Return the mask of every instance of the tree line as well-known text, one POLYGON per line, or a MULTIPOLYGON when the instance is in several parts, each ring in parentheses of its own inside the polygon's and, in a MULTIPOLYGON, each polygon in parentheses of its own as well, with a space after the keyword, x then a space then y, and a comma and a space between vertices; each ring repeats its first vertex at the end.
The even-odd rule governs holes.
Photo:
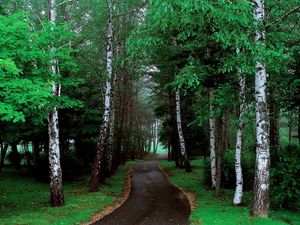
POLYGON ((63 180, 74 179, 86 172, 91 172, 90 191, 97 191, 100 183, 115 172, 120 164, 124 164, 128 159, 143 158, 157 141, 157 122, 149 105, 144 103, 143 98, 147 98, 149 91, 140 77, 140 72, 138 66, 127 59, 126 41, 131 31, 138 22, 141 15, 138 9, 144 6, 144 2, 136 1, 121 2, 113 1, 65 1, 51 0, 49 1, 5 1, 1 3, 0 17, 1 35, 1 53, 0 58, 1 88, 0 95, 1 101, 0 113, 1 169, 4 165, 4 158, 9 158, 15 168, 20 169, 22 158, 26 158, 26 163, 37 177, 50 183, 50 201, 53 207, 64 205, 63 180), (23 156, 18 149, 21 145, 25 151, 23 156), (10 155, 5 156, 10 148, 10 155))
MULTIPOLYGON (((233 204, 238 205, 242 203, 244 181, 242 169, 242 160, 248 164, 254 157, 255 161, 247 173, 251 177, 253 192, 253 201, 251 211, 252 216, 268 216, 270 201, 270 191, 272 192, 271 199, 282 205, 297 204, 299 189, 295 186, 300 181, 296 178, 299 171, 296 165, 299 160, 299 150, 291 147, 293 128, 299 127, 299 121, 295 121, 295 117, 299 119, 298 83, 299 75, 299 3, 292 1, 285 2, 261 0, 249 1, 151 1, 144 22, 131 35, 129 45, 130 56, 144 65, 156 65, 157 71, 151 75, 159 91, 157 103, 159 107, 155 113, 163 120, 162 140, 168 148, 170 159, 175 160, 177 166, 184 168, 188 173, 191 169, 189 160, 195 153, 194 146, 189 148, 189 144, 196 144, 192 132, 199 128, 203 131, 196 131, 204 141, 197 143, 196 147, 209 148, 209 152, 203 151, 199 153, 210 158, 210 164, 206 174, 210 181, 210 186, 214 188, 217 196, 221 194, 221 187, 228 185, 228 176, 233 177, 236 181, 233 204), (280 127, 286 119, 289 127, 289 142, 280 143, 280 127), (279 178, 279 170, 290 168, 293 172, 284 174, 284 178, 279 178), (275 194, 271 189, 284 191, 284 187, 288 189, 289 194, 275 194), (232 153, 234 149, 234 159, 229 166, 228 155, 232 153), (231 173, 233 168, 236 175, 224 174, 224 168, 231 173), (183 112, 180 112, 180 97, 183 98, 183 112), (185 117, 183 129, 181 125, 182 121, 181 117, 185 117), (185 136, 190 139, 186 144, 185 136)), ((299 139, 299 132, 295 136, 299 139)))

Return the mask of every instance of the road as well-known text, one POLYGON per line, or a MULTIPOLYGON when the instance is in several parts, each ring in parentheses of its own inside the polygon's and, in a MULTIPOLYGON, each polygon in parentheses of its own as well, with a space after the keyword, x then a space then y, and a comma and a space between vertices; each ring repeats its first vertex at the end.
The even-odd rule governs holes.
POLYGON ((168 182, 167 178, 163 175, 158 166, 160 162, 157 160, 149 160, 140 162, 133 166, 132 179, 132 188, 131 193, 127 201, 119 208, 99 221, 94 223, 94 225, 189 225, 188 218, 190 213, 190 209, 188 201, 183 193, 177 188, 173 186, 168 182))

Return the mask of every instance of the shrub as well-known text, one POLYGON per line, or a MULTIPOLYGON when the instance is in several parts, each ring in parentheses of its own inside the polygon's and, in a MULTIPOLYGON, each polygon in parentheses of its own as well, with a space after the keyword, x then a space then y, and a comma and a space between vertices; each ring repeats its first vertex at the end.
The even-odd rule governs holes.
MULTIPOLYGON (((222 163, 222 188, 234 189, 235 187, 235 181, 236 177, 235 172, 235 150, 227 149, 224 153, 224 155, 222 163)), ((254 175, 255 157, 254 153, 250 150, 245 149, 242 153, 242 166, 244 182, 244 190, 248 191, 253 189, 253 185, 254 175)), ((205 164, 205 184, 208 186, 212 185, 211 184, 211 179, 210 162, 209 157, 205 164)))
MULTIPOLYGON (((84 164, 82 160, 77 158, 76 157, 76 156, 71 153, 66 153, 68 154, 64 154, 61 158, 61 163, 63 179, 65 181, 72 181, 77 180, 83 175, 84 169, 84 164)), ((41 155, 38 165, 36 169, 35 173, 38 179, 43 182, 48 182, 49 180, 49 166, 48 157, 45 155, 41 155)))
POLYGON ((279 208, 294 209, 300 209, 300 166, 299 151, 299 147, 295 145, 288 145, 280 150, 280 159, 271 169, 271 185, 270 189, 271 205, 273 207, 279 208))

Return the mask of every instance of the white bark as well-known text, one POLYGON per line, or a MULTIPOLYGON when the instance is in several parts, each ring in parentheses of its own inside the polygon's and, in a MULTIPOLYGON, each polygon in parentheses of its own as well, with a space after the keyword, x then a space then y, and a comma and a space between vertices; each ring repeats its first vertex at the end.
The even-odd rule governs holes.
POLYGON ((181 155, 183 159, 187 170, 190 170, 189 165, 188 157, 187 154, 186 149, 185 142, 182 129, 181 113, 180 104, 181 106, 180 99, 180 92, 177 88, 176 93, 176 110, 177 126, 179 138, 180 146, 181 155))
POLYGON ((154 125, 153 145, 153 153, 156 153, 158 148, 158 132, 159 124, 157 120, 155 120, 154 125))
MULTIPOLYGON (((216 131, 216 121, 212 114, 213 108, 213 104, 210 104, 209 108, 210 110, 209 122, 210 132, 210 151, 211 169, 211 174, 212 188, 215 188, 216 186, 216 135, 215 137, 216 131)), ((213 90, 211 87, 209 90, 209 96, 210 102, 213 98, 213 90)))
POLYGON ((104 108, 103 119, 102 123, 100 127, 100 134, 97 143, 97 148, 95 160, 93 169, 91 177, 90 190, 92 191, 96 191, 98 190, 100 174, 101 162, 103 158, 105 152, 105 148, 107 147, 109 136, 109 131, 111 111, 111 81, 113 74, 113 67, 112 69, 113 63, 113 5, 112 0, 107 0, 108 8, 108 16, 107 37, 107 41, 106 58, 107 64, 106 62, 107 76, 105 88, 104 108))
POLYGON ((109 147, 107 153, 107 158, 106 156, 107 162, 107 172, 111 172, 113 160, 114 148, 115 127, 115 89, 117 76, 115 73, 112 80, 111 98, 111 102, 110 109, 111 107, 110 118, 109 137, 109 147))
MULTIPOLYGON (((62 181, 62 172, 60 162, 60 157, 59 136, 58 115, 58 111, 56 107, 49 113, 48 119, 48 123, 49 145, 49 155, 50 177, 50 187, 51 201, 52 205, 56 206, 64 204, 63 190, 62 181)), ((55 0, 49 0, 49 20, 54 26, 56 21, 56 13, 55 0)), ((51 59, 51 71, 54 77, 58 71, 56 59, 51 59)), ((53 95, 60 96, 60 85, 55 84, 55 82, 52 82, 52 91, 53 95)), ((53 48, 50 50, 55 54, 55 49, 53 48)))
MULTIPOLYGON (((253 215, 264 216, 268 214, 269 204, 269 175, 270 163, 269 140, 269 136, 268 132, 269 126, 267 119, 267 111, 266 88, 267 75, 266 70, 266 65, 263 59, 259 59, 256 63, 255 89, 256 107, 256 166, 254 188, 253 215)), ((264 18, 264 0, 255 0, 255 9, 254 13, 257 23, 261 23, 264 18)), ((255 41, 260 47, 265 45, 265 32, 258 29, 256 32, 255 41)))
POLYGON ((243 130, 244 124, 243 117, 245 113, 246 109, 245 88, 245 83, 246 79, 244 74, 243 76, 239 70, 238 76, 239 74, 240 83, 239 81, 240 92, 239 94, 240 102, 239 123, 236 140, 235 162, 236 182, 236 187, 233 202, 234 205, 237 205, 241 203, 243 195, 243 178, 241 162, 241 155, 243 139, 243 130))

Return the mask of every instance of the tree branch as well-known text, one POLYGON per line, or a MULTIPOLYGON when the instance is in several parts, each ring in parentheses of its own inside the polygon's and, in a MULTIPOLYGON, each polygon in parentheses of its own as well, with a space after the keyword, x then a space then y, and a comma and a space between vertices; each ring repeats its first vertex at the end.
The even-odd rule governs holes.
POLYGON ((141 6, 132 10, 128 12, 122 13, 115 16, 115 17, 119 17, 126 16, 132 14, 133 14, 146 7, 146 5, 142 5, 144 6, 141 6))
POLYGON ((272 25, 273 25, 289 16, 291 14, 295 12, 300 9, 300 5, 297 6, 284 14, 280 17, 275 20, 266 26, 266 28, 267 28, 272 25))

